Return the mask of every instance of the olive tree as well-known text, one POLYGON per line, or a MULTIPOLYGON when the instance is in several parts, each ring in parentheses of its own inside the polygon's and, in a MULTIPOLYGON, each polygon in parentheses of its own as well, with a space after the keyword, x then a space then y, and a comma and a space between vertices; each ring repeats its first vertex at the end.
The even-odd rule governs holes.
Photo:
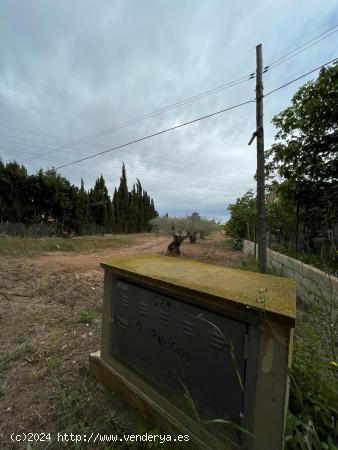
POLYGON ((161 217, 159 216, 151 220, 150 223, 154 232, 171 235, 173 237, 173 241, 169 245, 167 249, 167 255, 180 255, 180 246, 187 237, 192 244, 196 243, 198 233, 202 239, 207 235, 216 230, 219 229, 219 225, 214 221, 201 217, 198 213, 194 213, 190 216, 180 217, 170 217, 167 215, 161 217))

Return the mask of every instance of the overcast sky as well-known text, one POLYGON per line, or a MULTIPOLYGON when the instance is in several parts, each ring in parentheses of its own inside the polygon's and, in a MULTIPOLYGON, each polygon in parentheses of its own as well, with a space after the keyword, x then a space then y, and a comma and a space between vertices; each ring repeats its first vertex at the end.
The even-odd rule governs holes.
MULTIPOLYGON (((248 81, 98 137, 92 135, 231 81, 244 77, 255 71, 255 45, 263 43, 264 66, 272 62, 338 23, 338 0, 267 0, 230 2, 225 0, 91 0, 0 0, 0 155, 3 161, 16 160, 25 165, 30 173, 64 164, 178 124, 255 98, 255 80, 248 81), (89 137, 86 141, 79 143, 72 142, 89 137)), ((256 164, 255 145, 247 145, 255 126, 255 103, 250 104, 110 153, 61 169, 60 173, 78 186, 82 177, 88 190, 102 172, 111 195, 119 180, 123 160, 126 165, 129 188, 138 176, 160 212, 180 215, 197 211, 204 215, 225 218, 227 205, 255 186, 253 179, 256 164)), ((266 92, 338 56, 338 32, 263 75, 266 92)), ((317 76, 318 72, 265 98, 265 135, 266 149, 273 141, 275 131, 270 122, 272 117, 288 105, 295 90, 306 81, 317 76)))

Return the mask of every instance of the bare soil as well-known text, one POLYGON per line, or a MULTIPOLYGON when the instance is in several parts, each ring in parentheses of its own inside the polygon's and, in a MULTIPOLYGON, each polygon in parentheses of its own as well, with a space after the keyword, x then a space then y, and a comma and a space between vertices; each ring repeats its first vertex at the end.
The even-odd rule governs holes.
MULTIPOLYGON (((171 238, 149 234, 135 235, 131 246, 83 253, 52 253, 36 257, 8 257, 0 259, 0 448, 47 448, 47 445, 12 444, 10 437, 11 433, 71 431, 75 432, 98 431, 120 432, 135 431, 140 420, 118 397, 106 392, 87 372, 88 354, 100 348, 100 319, 103 291, 103 272, 98 263, 114 257, 138 255, 148 253, 164 253, 171 238)), ((224 237, 221 233, 192 245, 185 241, 182 246, 181 257, 192 258, 211 263, 230 265, 241 264, 242 254, 228 249, 224 246, 224 237)), ((60 444, 49 443, 48 448, 62 448, 60 444)))

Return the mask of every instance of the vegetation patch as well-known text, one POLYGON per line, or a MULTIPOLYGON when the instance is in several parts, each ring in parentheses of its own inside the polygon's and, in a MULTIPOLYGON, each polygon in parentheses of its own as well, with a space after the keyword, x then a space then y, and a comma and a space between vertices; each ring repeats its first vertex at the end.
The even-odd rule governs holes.
POLYGON ((133 244, 135 240, 133 237, 127 236, 113 236, 115 237, 103 238, 78 238, 74 239, 52 238, 39 239, 29 238, 20 238, 0 237, 0 256, 31 256, 51 252, 76 252, 96 250, 111 248, 127 247, 133 244))
POLYGON ((294 247, 290 247, 278 245, 276 245, 271 248, 275 251, 296 259, 300 261, 305 264, 311 265, 327 273, 333 273, 338 272, 338 254, 334 255, 330 255, 329 252, 322 251, 322 252, 311 253, 297 252, 294 247))
POLYGON ((78 320, 79 323, 91 323, 95 321, 100 315, 100 311, 99 311, 95 309, 88 309, 80 312, 78 320))
POLYGON ((291 450, 323 449, 332 450, 337 450, 338 440, 338 370, 336 362, 332 360, 330 340, 318 322, 314 318, 312 313, 300 311, 300 317, 297 322, 292 369, 290 375, 290 392, 289 407, 286 434, 286 449, 291 450))
POLYGON ((36 350, 33 344, 29 342, 25 342, 25 343, 19 345, 12 350, 6 352, 0 356, 0 373, 8 369, 12 364, 21 359, 25 357, 28 357, 28 355, 34 353, 36 350))

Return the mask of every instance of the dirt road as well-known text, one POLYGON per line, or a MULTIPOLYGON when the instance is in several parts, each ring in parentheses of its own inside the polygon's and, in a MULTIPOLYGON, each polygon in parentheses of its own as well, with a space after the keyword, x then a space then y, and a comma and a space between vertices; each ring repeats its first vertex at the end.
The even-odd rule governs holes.
MULTIPOLYGON (((99 266, 100 262, 115 257, 164 252, 169 242, 168 238, 151 234, 135 235, 131 246, 83 253, 53 253, 32 258, 0 258, 0 448, 28 448, 27 444, 21 445, 11 442, 10 435, 14 432, 51 432, 54 437, 56 432, 68 431, 85 433, 94 431, 111 432, 135 431, 140 421, 118 398, 106 393, 87 373, 88 354, 100 348, 100 319, 103 289, 103 272, 99 266)), ((227 264, 239 262, 243 255, 224 249, 224 236, 220 234, 194 245, 185 242, 182 246, 182 256, 215 263, 227 264)), ((53 437, 48 448, 61 448, 53 437)), ((31 448, 46 448, 35 444, 31 448)))

